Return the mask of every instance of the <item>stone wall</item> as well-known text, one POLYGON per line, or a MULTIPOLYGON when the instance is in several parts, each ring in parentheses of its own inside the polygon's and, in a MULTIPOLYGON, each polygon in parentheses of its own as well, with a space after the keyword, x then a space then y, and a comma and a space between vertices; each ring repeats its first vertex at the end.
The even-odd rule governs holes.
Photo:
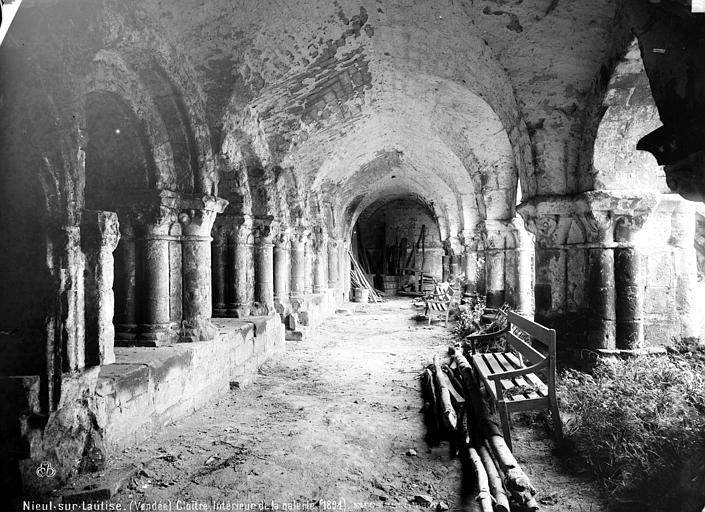
MULTIPOLYGON (((385 203, 370 206, 359 218, 356 228, 361 233, 363 245, 370 253, 378 269, 381 269, 382 253, 382 239, 388 247, 406 238, 408 250, 407 255, 403 256, 404 264, 411 252, 412 248, 418 240, 423 226, 425 225, 425 262, 423 270, 429 273, 438 279, 442 279, 443 271, 443 248, 437 222, 426 206, 416 199, 398 199, 385 203)), ((421 249, 416 254, 416 268, 420 268, 422 257, 421 249)))

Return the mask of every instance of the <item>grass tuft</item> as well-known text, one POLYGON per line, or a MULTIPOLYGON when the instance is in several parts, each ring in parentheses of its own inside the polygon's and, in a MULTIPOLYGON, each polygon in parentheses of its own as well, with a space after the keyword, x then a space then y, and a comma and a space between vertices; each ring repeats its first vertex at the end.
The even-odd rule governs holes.
POLYGON ((701 510, 705 504, 705 470, 700 462, 705 460, 705 364, 689 352, 672 354, 668 357, 640 357, 623 360, 604 359, 598 362, 592 374, 569 370, 562 375, 558 384, 559 402, 566 426, 566 434, 582 460, 600 480, 614 503, 619 505, 619 510, 651 510, 676 511, 701 510))

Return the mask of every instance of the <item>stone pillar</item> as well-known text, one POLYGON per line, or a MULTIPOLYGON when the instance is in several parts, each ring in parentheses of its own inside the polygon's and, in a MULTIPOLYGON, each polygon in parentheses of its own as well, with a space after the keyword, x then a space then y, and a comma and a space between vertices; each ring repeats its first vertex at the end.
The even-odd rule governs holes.
MULTIPOLYGON (((64 356, 63 365, 63 371, 75 371, 82 370, 85 366, 85 292, 84 288, 85 278, 85 259, 81 246, 81 231, 79 226, 74 225, 60 227, 61 234, 62 262, 62 285, 65 291, 63 310, 65 317, 61 319, 64 330, 62 343, 64 356)), ((62 371, 62 368, 56 368, 55 371, 62 371)))
POLYGON ((319 234, 312 243, 313 263, 313 293, 319 294, 324 293, 328 286, 327 273, 327 268, 328 264, 327 259, 327 237, 319 234))
POLYGON ((614 261, 615 269, 616 309, 617 318, 616 333, 616 344, 618 349, 627 350, 642 348, 644 341, 643 309, 644 297, 644 285, 641 256, 633 241, 634 234, 642 227, 647 216, 631 215, 619 216, 615 222, 615 238, 618 244, 615 250, 614 261))
POLYGON ((170 264, 169 243, 175 238, 169 234, 171 224, 175 221, 175 213, 173 209, 161 204, 144 213, 143 221, 144 235, 141 237, 144 287, 142 288, 144 313, 138 328, 137 340, 141 345, 157 346, 173 342, 175 337, 174 327, 171 321, 170 298, 170 264))
POLYGON ((612 219, 611 211, 601 211, 596 208, 580 216, 586 232, 587 268, 587 297, 586 312, 588 317, 587 348, 598 350, 603 349, 612 350, 616 348, 615 272, 614 263, 614 247, 612 219))
POLYGON ((306 279, 305 274, 306 269, 305 260, 305 248, 308 236, 308 233, 302 230, 298 230, 293 234, 291 242, 291 297, 302 297, 305 292, 305 283, 306 279))
MULTIPOLYGON (((524 228, 523 221, 517 217, 512 222, 512 232, 514 244, 514 264, 513 268, 514 278, 514 287, 511 299, 515 311, 529 318, 533 318, 534 307, 533 300, 534 262, 534 244, 530 233, 524 228)), ((512 271, 507 267, 507 272, 512 271)))
POLYGON ((505 301, 505 265, 506 239, 508 228, 507 221, 499 220, 487 220, 485 223, 485 247, 486 269, 486 305, 489 307, 497 308, 503 305, 505 301))
POLYGON ((179 220, 182 226, 182 273, 183 279, 182 296, 183 300, 182 313, 183 339, 187 341, 200 341, 214 339, 217 330, 211 322, 213 307, 212 302, 211 251, 211 231, 217 214, 224 211, 228 201, 210 196, 205 196, 199 199, 191 199, 182 205, 188 207, 180 213, 179 220))
POLYGON ((114 264, 113 253, 120 238, 117 213, 104 211, 83 211, 81 231, 83 249, 86 256, 85 308, 86 320, 86 366, 111 364, 115 362, 114 346, 115 338, 115 329, 113 323, 115 307, 113 288, 114 274, 114 264))
POLYGON ((115 317, 116 343, 123 345, 129 344, 136 338, 137 324, 137 250, 133 227, 130 223, 126 215, 122 215, 123 221, 120 225, 120 239, 117 249, 115 261, 115 317))
POLYGON ((248 286, 247 275, 248 256, 247 245, 248 239, 251 235, 252 225, 252 219, 248 216, 232 219, 232 229, 229 233, 228 242, 228 263, 229 273, 227 315, 240 318, 249 315, 250 307, 247 290, 248 286))
POLYGON ((535 318, 537 322, 556 329, 564 337, 568 328, 567 291, 567 245, 568 233, 573 221, 575 197, 551 196, 525 202, 517 210, 523 219, 527 229, 535 235, 535 277, 534 292, 535 318))
POLYGON ((327 260, 328 268, 328 287, 332 289, 337 289, 339 282, 339 253, 338 249, 341 242, 330 238, 327 245, 328 256, 327 260))
POLYGON ((697 300, 695 292, 695 287, 697 280, 697 258, 694 244, 696 223, 695 218, 695 208, 694 203, 681 199, 677 204, 671 217, 671 238, 668 242, 675 247, 676 287, 676 301, 681 330, 681 337, 688 339, 699 338, 700 334, 697 306, 697 300))
POLYGON ((274 264, 274 299, 280 303, 287 302, 289 293, 289 283, 291 279, 290 270, 289 243, 289 233, 284 231, 274 238, 273 260, 274 264))
POLYGON ((245 300, 250 308, 250 315, 258 314, 256 310, 253 313, 253 306, 255 306, 255 293, 256 281, 255 268, 256 264, 254 240, 255 238, 255 234, 254 229, 252 229, 245 240, 246 273, 246 281, 247 285, 245 289, 245 300))
POLYGON ((350 277, 351 265, 350 256, 348 252, 349 246, 342 242, 339 249, 340 275, 341 291, 344 300, 349 300, 351 286, 350 277))
POLYGON ((590 208, 585 218, 590 221, 586 225, 590 247, 589 269, 590 297, 591 323, 588 337, 591 347, 598 348, 629 350, 641 348, 644 342, 644 315, 643 308, 645 283, 642 272, 642 257, 635 241, 637 234, 657 205, 656 194, 647 192, 594 191, 582 194, 590 208), (613 338, 611 328, 612 307, 614 311, 615 326, 613 338))
POLYGON ((271 314, 274 310, 274 277, 273 234, 270 226, 266 225, 258 225, 255 230, 255 284, 255 299, 259 306, 260 314, 271 314))
MULTIPOLYGON (((465 231, 462 238, 463 246, 463 270, 465 278, 466 287, 465 291, 469 293, 480 293, 478 279, 480 271, 478 267, 480 256, 478 256, 478 247, 482 244, 480 235, 469 231, 465 231)), ((481 272, 484 273, 484 267, 481 272)))
POLYGON ((313 293, 313 250, 312 241, 309 237, 306 241, 304 248, 304 294, 308 295, 313 293))
POLYGON ((215 225, 212 232, 213 240, 211 247, 212 269, 213 305, 213 317, 224 317, 227 313, 227 296, 228 270, 227 272, 228 256, 227 233, 224 225, 215 225))

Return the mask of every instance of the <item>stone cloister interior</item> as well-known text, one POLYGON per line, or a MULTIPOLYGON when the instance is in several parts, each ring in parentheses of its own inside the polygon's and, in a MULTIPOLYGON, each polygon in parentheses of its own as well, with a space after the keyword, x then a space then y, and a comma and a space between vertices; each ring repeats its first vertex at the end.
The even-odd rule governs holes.
POLYGON ((3 487, 38 494, 116 451, 133 446, 227 391, 231 382, 247 379, 265 359, 284 350, 285 340, 304 336, 351 298, 349 250, 361 239, 377 258, 392 225, 413 244, 423 223, 427 231, 424 269, 438 279, 458 281, 496 307, 503 303, 559 331, 559 351, 569 355, 649 351, 703 335, 705 294, 705 157, 705 66, 700 56, 705 24, 687 0, 530 0, 348 1, 24 0, 0 50, 0 343, 3 487), (48 482, 32 477, 39 462, 50 460, 61 478, 48 482))

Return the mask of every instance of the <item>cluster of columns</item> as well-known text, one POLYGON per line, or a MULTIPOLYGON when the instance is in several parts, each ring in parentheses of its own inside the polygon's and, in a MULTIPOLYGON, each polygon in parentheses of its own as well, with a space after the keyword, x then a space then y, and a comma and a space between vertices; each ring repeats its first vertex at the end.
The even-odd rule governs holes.
MULTIPOLYGON (((536 236, 536 265, 535 276, 536 319, 558 329, 573 348, 586 347, 597 350, 634 350, 644 346, 644 291, 646 287, 643 265, 643 249, 638 241, 641 230, 661 199, 657 193, 625 191, 593 191, 570 197, 556 196, 530 200, 518 209, 529 228, 536 236)), ((692 209, 681 213, 675 208, 674 221, 670 243, 683 246, 682 258, 695 260, 692 252, 694 221, 692 209)), ((685 272, 678 288, 682 295, 692 288, 693 276, 685 272)), ((693 299, 681 298, 680 303, 688 304, 693 299)), ((689 263, 682 261, 683 266, 688 267, 689 263)), ((686 318, 691 314, 683 311, 686 318)))
POLYGON ((477 225, 475 231, 464 233, 462 238, 464 262, 458 262, 458 268, 464 268, 467 283, 471 290, 483 294, 489 307, 498 307, 507 302, 515 310, 529 315, 533 310, 533 295, 532 291, 533 269, 533 240, 522 224, 521 219, 499 220, 490 219, 477 225))
POLYGON ((324 293, 329 288, 341 291, 339 256, 341 244, 336 240, 328 238, 321 229, 312 230, 299 226, 292 228, 269 219, 254 219, 248 216, 225 215, 219 217, 213 229, 213 315, 219 317, 242 317, 250 315, 266 315, 282 309, 291 299, 301 299, 307 295, 324 293))
POLYGON ((216 332, 211 322, 211 228, 217 214, 223 211, 227 204, 225 200, 210 196, 188 197, 162 192, 158 196, 150 198, 119 212, 121 239, 115 255, 115 338, 118 345, 147 345, 156 346, 177 341, 193 341, 211 339, 216 332))

